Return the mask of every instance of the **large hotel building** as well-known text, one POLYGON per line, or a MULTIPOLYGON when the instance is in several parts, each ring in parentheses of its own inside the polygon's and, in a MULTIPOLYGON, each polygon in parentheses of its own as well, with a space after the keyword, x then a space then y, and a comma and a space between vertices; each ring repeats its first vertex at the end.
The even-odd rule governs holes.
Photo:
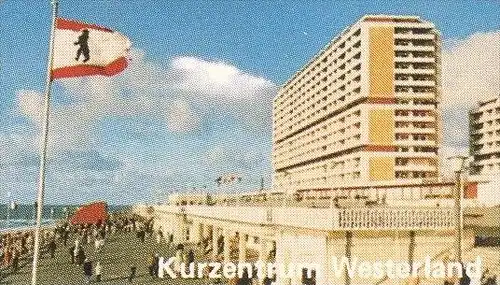
POLYGON ((294 74, 280 89, 273 103, 273 187, 277 189, 313 189, 410 184, 436 180, 439 172, 438 148, 440 144, 440 114, 438 106, 440 99, 440 35, 433 24, 414 16, 370 16, 362 18, 331 41, 299 71, 294 74))
POLYGON ((471 170, 471 174, 478 175, 500 175, 500 96, 487 101, 480 102, 478 107, 474 109, 470 112, 470 153, 473 157, 471 170))

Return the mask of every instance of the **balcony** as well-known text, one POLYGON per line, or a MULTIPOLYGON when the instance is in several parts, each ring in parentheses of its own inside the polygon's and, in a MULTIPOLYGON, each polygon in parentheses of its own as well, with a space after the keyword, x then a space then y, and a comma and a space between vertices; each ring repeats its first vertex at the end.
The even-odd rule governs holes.
POLYGON ((407 172, 415 171, 419 171, 434 172, 438 171, 437 167, 433 165, 415 164, 408 164, 406 165, 396 165, 395 167, 395 171, 409 171, 407 172))
POLYGON ((500 157, 495 157, 497 158, 480 159, 482 160, 475 161, 474 160, 473 165, 480 166, 484 166, 490 164, 499 164, 500 162, 500 157))
POLYGON ((436 94, 432 92, 414 92, 410 91, 406 92, 402 91, 396 91, 395 94, 396 97, 403 98, 417 98, 428 99, 432 99, 436 98, 436 94))
POLYGON ((434 46, 416 45, 410 43, 406 45, 396 45, 395 48, 396 51, 424 51, 435 52, 436 50, 434 46))
POLYGON ((403 56, 395 56, 394 58, 394 62, 402 62, 415 63, 413 62, 420 63, 435 63, 435 58, 433 57, 415 57, 410 54, 411 55, 403 56))
POLYGON ((436 133, 436 129, 434 128, 417 128, 413 126, 408 126, 410 127, 396 127, 395 129, 395 133, 400 133, 419 134, 432 134, 436 133))
POLYGON ((410 150, 406 152, 397 152, 397 157, 404 158, 437 158, 437 154, 436 154, 433 152, 416 152, 412 150, 410 150))
POLYGON ((493 144, 495 145, 491 146, 484 145, 481 147, 473 148, 472 151, 473 154, 476 155, 491 154, 500 153, 500 146, 493 144))
POLYGON ((405 86, 418 86, 433 87, 436 85, 435 81, 431 80, 417 80, 409 79, 407 80, 395 80, 394 84, 396 85, 405 86))
POLYGON ((418 33, 409 32, 405 33, 395 33, 394 36, 395 39, 418 39, 429 40, 433 40, 435 39, 435 35, 430 33, 425 34, 427 33, 422 34, 418 33))
POLYGON ((471 144, 476 145, 481 144, 494 143, 499 140, 499 136, 494 136, 496 135, 491 136, 487 136, 485 135, 478 138, 471 138, 471 144))
POLYGON ((484 132, 482 127, 474 127, 470 129, 470 133, 473 135, 478 134, 482 134, 484 132))
POLYGON ((395 140, 394 144, 400 146, 425 146, 436 147, 437 145, 438 144, 434 141, 428 140, 414 140, 410 138, 411 139, 399 139, 395 140))
POLYGON ((435 69, 432 68, 428 69, 418 68, 418 69, 411 67, 407 67, 409 68, 395 68, 394 73, 403 74, 415 74, 430 75, 434 75, 435 73, 435 69))
POLYGON ((481 129, 482 132, 484 133, 491 132, 495 132, 499 130, 500 130, 500 125, 493 123, 490 125, 485 123, 481 129))
MULTIPOLYGON (((408 113, 410 114, 406 115, 401 115, 396 114, 395 119, 396 117, 396 121, 405 122, 435 122, 436 118, 435 115, 430 114, 428 115, 422 116, 412 115, 409 111, 408 113)), ((395 108, 400 110, 399 106, 395 108)))
POLYGON ((395 107, 396 109, 401 110, 406 110, 410 111, 414 110, 423 111, 432 111, 436 110, 436 107, 432 104, 415 104, 411 103, 413 104, 397 104, 395 107))

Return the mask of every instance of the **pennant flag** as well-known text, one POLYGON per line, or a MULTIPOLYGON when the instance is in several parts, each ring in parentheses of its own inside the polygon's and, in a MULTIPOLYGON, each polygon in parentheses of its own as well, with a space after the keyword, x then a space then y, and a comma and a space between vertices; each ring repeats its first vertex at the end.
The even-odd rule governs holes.
POLYGON ((220 186, 223 184, 231 184, 235 182, 241 182, 242 178, 240 175, 236 174, 228 174, 221 176, 216 179, 215 182, 220 186))
POLYGON ((117 32, 107 28, 92 24, 88 24, 72 20, 57 18, 54 39, 53 64, 51 74, 52 79, 96 75, 112 76, 117 74, 124 70, 127 66, 128 61, 127 57, 131 44, 129 39, 125 36, 117 32))

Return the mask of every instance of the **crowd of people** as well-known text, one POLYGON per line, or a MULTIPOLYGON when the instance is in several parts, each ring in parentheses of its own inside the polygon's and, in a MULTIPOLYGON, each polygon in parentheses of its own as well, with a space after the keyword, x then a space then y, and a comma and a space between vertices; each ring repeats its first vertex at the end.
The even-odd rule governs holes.
MULTIPOLYGON (((68 252, 71 264, 78 266, 82 266, 85 281, 87 285, 93 280, 96 282, 101 282, 103 273, 103 268, 101 260, 101 253, 105 247, 106 241, 109 237, 114 235, 118 232, 128 233, 135 232, 138 238, 144 243, 146 234, 152 230, 152 222, 135 215, 122 215, 117 217, 112 217, 105 222, 89 225, 81 225, 74 227, 73 232, 75 236, 74 244, 68 250, 68 252), (87 256, 84 249, 85 245, 93 245, 94 256, 95 260, 93 261, 87 256)), ((135 269, 131 268, 131 272, 128 277, 130 283, 135 276, 135 269)))
MULTIPOLYGON (((10 233, 0 234, 0 278, 7 273, 16 273, 19 269, 21 265, 21 262, 26 263, 28 259, 32 258, 34 242, 34 232, 30 230, 25 231, 9 232, 10 233)), ((46 229, 42 230, 40 236, 40 248, 43 249, 39 252, 42 259, 48 252, 51 258, 54 258, 57 245, 56 241, 59 237, 57 230, 60 228, 56 227, 54 230, 46 229)))
MULTIPOLYGON (((86 283, 90 283, 92 279, 100 283, 103 269, 100 259, 100 254, 105 246, 108 237, 114 235, 118 232, 136 232, 138 237, 144 242, 146 233, 152 232, 152 222, 145 220, 138 216, 129 214, 119 214, 115 216, 112 214, 108 220, 94 224, 76 225, 72 225, 66 222, 62 222, 53 227, 47 227, 41 230, 40 239, 40 260, 47 257, 55 258, 57 247, 66 247, 69 257, 69 262, 77 266, 81 266, 86 283), (95 264, 85 252, 85 245, 93 245, 93 255, 96 259, 95 264)), ((0 281, 4 277, 10 274, 16 274, 21 267, 32 262, 34 249, 34 231, 31 229, 0 233, 0 281)))

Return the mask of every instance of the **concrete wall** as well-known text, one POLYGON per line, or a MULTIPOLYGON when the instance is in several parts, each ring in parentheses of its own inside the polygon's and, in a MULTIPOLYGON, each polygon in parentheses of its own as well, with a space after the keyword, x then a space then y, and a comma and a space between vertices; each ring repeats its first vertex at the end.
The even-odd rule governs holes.
MULTIPOLYGON (((339 275, 333 270, 334 256, 340 264, 341 258, 350 256, 352 262, 357 257, 358 263, 362 261, 375 262, 384 262, 388 260, 399 261, 405 261, 424 262, 427 255, 433 260, 444 260, 452 254, 450 250, 453 245, 454 237, 453 232, 433 232, 429 231, 412 233, 408 231, 394 231, 376 232, 356 231, 354 232, 337 232, 325 233, 303 232, 284 232, 277 235, 277 248, 276 263, 287 266, 291 264, 312 263, 320 264, 321 268, 316 280, 318 284, 402 284, 408 280, 400 280, 380 278, 365 279, 358 276, 351 278, 347 277, 345 270, 339 270, 339 275)), ((278 284, 301 284, 301 278, 296 276, 291 278, 285 278, 278 280, 278 284)), ((471 248, 473 239, 469 233, 465 236, 466 244, 463 248, 471 248)))

